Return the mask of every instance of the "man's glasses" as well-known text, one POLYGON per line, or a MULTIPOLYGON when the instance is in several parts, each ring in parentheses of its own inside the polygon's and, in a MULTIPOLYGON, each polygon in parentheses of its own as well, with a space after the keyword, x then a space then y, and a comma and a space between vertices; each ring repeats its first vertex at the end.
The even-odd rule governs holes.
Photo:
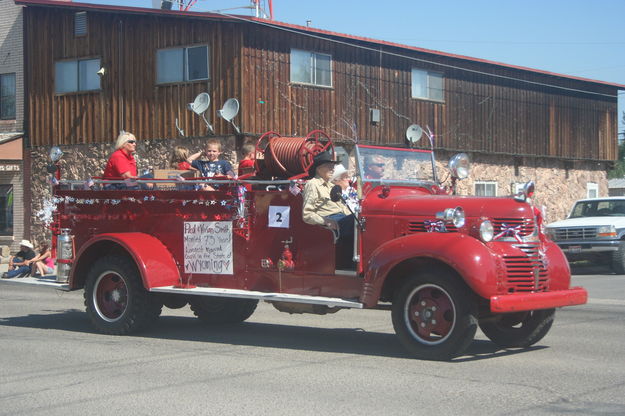
POLYGON ((384 167, 384 164, 382 163, 373 163, 375 164, 370 164, 370 166, 383 167, 384 167))
POLYGON ((127 143, 134 144, 137 142, 134 140, 128 140, 127 143))

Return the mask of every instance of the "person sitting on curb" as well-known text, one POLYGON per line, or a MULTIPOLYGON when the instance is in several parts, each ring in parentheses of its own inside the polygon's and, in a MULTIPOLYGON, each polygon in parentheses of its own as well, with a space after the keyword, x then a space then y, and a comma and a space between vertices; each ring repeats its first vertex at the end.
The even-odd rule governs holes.
POLYGON ((16 253, 16 255, 11 257, 9 261, 9 268, 8 272, 3 273, 2 278, 5 279, 24 276, 30 274, 31 270, 30 262, 36 255, 33 249, 33 245, 27 240, 22 240, 20 243, 20 251, 16 253))

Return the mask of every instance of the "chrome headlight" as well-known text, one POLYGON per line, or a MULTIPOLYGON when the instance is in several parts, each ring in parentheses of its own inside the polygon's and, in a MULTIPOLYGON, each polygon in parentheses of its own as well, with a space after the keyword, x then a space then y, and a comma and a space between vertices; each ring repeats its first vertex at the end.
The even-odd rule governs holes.
POLYGON ((469 176, 470 166, 468 155, 464 153, 454 155, 449 162, 449 166, 452 176, 458 179, 464 179, 469 176))
POLYGON ((491 221, 487 220, 485 220, 480 224, 480 228, 479 232, 480 234, 480 238, 485 242, 489 242, 493 240, 494 236, 494 228, 491 221))
POLYGON ((457 228, 464 226, 465 222, 465 214, 463 208, 459 207, 454 208, 448 208, 443 211, 436 214, 436 217, 445 221, 446 222, 450 222, 457 228))
POLYGON ((616 238, 616 229, 614 225, 604 225, 606 226, 601 226, 597 228, 597 237, 600 238, 616 238))

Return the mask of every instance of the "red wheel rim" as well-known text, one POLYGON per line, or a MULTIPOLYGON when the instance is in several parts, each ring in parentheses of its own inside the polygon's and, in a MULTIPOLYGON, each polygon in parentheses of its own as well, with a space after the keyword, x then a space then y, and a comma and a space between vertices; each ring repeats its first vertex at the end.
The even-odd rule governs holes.
POLYGON ((93 303, 98 314, 102 319, 109 322, 113 322, 119 319, 123 314, 126 309, 128 301, 128 289, 124 280, 119 274, 109 271, 99 276, 95 284, 93 295, 93 303))
POLYGON ((454 327, 456 320, 456 312, 454 304, 450 295, 444 289, 439 286, 431 284, 425 284, 414 289, 408 296, 404 311, 405 322, 412 336, 420 342, 427 345, 435 345, 444 342, 450 335, 454 327))

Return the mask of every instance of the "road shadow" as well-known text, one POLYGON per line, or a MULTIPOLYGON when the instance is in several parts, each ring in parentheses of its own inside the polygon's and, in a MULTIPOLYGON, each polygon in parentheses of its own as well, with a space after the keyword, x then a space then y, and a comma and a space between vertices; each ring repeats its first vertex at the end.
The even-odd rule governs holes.
POLYGON ((609 265, 597 264, 586 262, 571 262, 570 265, 572 275, 615 275, 610 266, 609 265))
MULTIPOLYGON (((127 336, 155 339, 196 342, 208 342, 217 344, 287 349, 292 350, 337 353, 386 357, 402 359, 415 359, 404 348, 394 334, 370 332, 360 328, 323 328, 254 322, 246 322, 234 325, 206 325, 194 317, 161 316, 156 324, 143 332, 127 336)), ((72 310, 53 310, 46 314, 34 314, 23 316, 0 318, 0 326, 29 328, 66 331, 104 336, 94 331, 84 311, 72 310)), ((539 349, 547 347, 536 347, 525 349, 503 350, 490 341, 474 340, 465 354, 450 361, 452 363, 489 359, 539 349)))

